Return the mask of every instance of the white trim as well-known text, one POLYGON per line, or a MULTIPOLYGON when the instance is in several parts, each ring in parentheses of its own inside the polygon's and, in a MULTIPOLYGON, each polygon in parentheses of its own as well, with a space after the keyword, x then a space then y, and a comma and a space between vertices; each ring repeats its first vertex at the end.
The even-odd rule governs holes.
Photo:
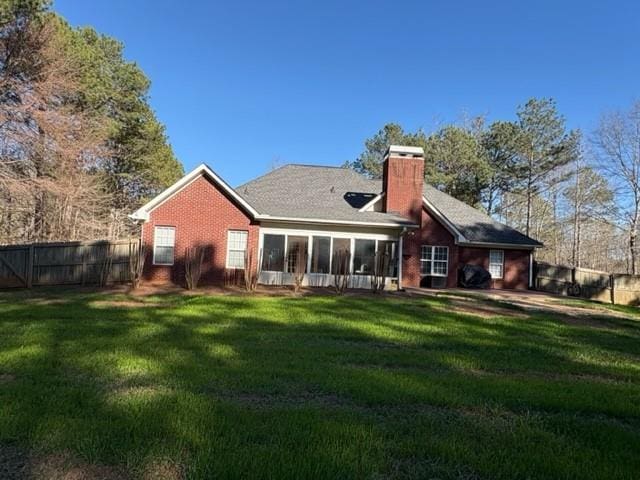
POLYGON ((362 212, 369 211, 375 204, 383 199, 385 195, 385 191, 376 196, 357 211, 362 212))
POLYGON ((264 215, 259 214, 254 217, 258 220, 268 220, 292 223, 305 223, 312 224, 335 225, 369 226, 373 226, 385 228, 392 228, 397 229, 406 227, 407 228, 418 228, 418 225, 409 223, 405 224, 400 223, 396 224, 383 223, 379 222, 353 221, 310 218, 288 217, 264 215))
POLYGON ((529 280, 529 288, 533 290, 534 285, 533 284, 533 252, 532 250, 529 254, 529 276, 528 274, 529 280))
POLYGON ((246 202, 243 198, 209 167, 205 164, 201 164, 172 185, 159 194, 146 204, 128 216, 135 220, 139 220, 148 221, 150 212, 172 196, 181 190, 202 175, 206 175, 218 185, 249 212, 254 217, 258 215, 258 212, 246 202))
POLYGON ((395 154, 401 156, 411 155, 412 156, 420 156, 420 157, 424 156, 424 149, 421 147, 410 146, 396 145, 389 145, 386 154, 392 156, 395 154))
POLYGON ((498 249, 524 250, 531 250, 543 247, 540 245, 530 245, 524 244, 522 245, 516 244, 496 243, 488 242, 462 242, 458 245, 462 246, 487 248, 488 247, 494 247, 498 249))
POLYGON ((403 256, 403 244, 404 234, 400 234, 402 235, 399 235, 398 244, 398 290, 402 290, 402 278, 403 270, 402 272, 403 256))

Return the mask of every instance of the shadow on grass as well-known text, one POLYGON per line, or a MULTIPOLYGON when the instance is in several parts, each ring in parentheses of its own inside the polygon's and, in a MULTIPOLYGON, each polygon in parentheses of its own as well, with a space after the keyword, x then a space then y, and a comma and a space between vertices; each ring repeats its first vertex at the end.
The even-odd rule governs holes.
POLYGON ((526 319, 482 318, 446 311, 447 300, 340 297, 273 298, 157 296, 143 300, 89 293, 65 297, 0 299, 2 342, 0 346, 0 374, 11 375, 0 387, 0 441, 17 442, 42 451, 72 451, 86 461, 128 466, 134 476, 141 475, 149 462, 166 457, 183 466, 189 477, 362 478, 377 474, 407 478, 431 475, 454 479, 461 472, 506 479, 527 474, 615 478, 640 466, 631 446, 640 439, 638 397, 640 329, 632 325, 606 330, 564 324, 547 315, 534 313, 526 319))

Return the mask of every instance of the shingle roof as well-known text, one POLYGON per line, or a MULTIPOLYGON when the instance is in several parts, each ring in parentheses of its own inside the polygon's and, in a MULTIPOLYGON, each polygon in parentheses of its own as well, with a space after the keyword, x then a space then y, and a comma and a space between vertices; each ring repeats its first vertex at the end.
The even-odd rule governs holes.
POLYGON ((499 222, 475 208, 449 195, 438 190, 431 185, 425 184, 423 190, 424 196, 431 205, 439 212, 471 243, 485 243, 508 244, 535 246, 542 246, 542 244, 518 231, 499 222))
POLYGON ((386 225, 412 225, 411 221, 397 214, 377 212, 359 212, 360 208, 380 193, 380 182, 370 180, 348 168, 313 166, 292 164, 281 167, 236 188, 236 192, 240 195, 260 213, 275 217, 334 220, 338 221, 379 223, 386 225))
MULTIPOLYGON (((370 211, 362 212, 358 210, 382 192, 382 181, 369 179, 348 168, 315 166, 291 164, 281 167, 236 188, 235 191, 262 215, 277 217, 377 223, 392 226, 403 226, 412 224, 409 220, 396 214, 370 211)), ((428 202, 441 214, 471 243, 489 243, 535 246, 542 245, 514 229, 500 223, 476 209, 428 185, 424 185, 424 195, 428 202)))

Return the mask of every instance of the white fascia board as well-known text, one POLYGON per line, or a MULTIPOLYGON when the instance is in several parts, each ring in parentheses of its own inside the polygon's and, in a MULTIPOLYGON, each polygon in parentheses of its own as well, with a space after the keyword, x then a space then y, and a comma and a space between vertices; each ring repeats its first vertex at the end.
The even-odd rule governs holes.
POLYGON ((501 243, 495 242, 486 242, 468 241, 457 243, 461 246, 476 247, 488 248, 487 247, 503 249, 530 250, 543 247, 542 245, 520 244, 501 243))
POLYGON ((385 193, 384 192, 379 194, 362 207, 357 211, 362 212, 368 211, 371 208, 378 202, 382 200, 382 199, 385 195, 385 193))
POLYGON ((417 228, 420 226, 413 224, 393 224, 377 222, 354 221, 310 218, 288 217, 264 215, 258 215, 254 218, 258 220, 267 220, 296 223, 306 223, 330 225, 342 225, 365 226, 374 226, 378 227, 399 229, 404 228, 417 228))
POLYGON ((454 236, 456 243, 462 243, 467 241, 463 234, 434 206, 423 196, 423 203, 429 212, 433 214, 454 236))
POLYGON ((132 218, 130 219, 147 221, 149 218, 149 213, 160 205, 165 201, 202 175, 209 177, 212 181, 218 185, 249 212, 254 217, 258 216, 258 212, 250 205, 231 187, 209 167, 205 164, 201 164, 155 197, 128 217, 132 218))

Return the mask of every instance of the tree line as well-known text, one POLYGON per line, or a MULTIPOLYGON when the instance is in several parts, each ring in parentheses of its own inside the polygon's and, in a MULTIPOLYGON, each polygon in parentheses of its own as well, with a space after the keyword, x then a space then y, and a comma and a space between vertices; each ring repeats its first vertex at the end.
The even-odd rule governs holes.
POLYGON ((389 123, 365 142, 362 154, 346 165, 370 177, 381 177, 383 156, 388 145, 397 144, 423 147, 425 152, 425 180, 441 190, 475 207, 482 209, 489 215, 544 243, 544 248, 537 252, 537 258, 548 262, 617 272, 638 273, 638 244, 637 235, 640 219, 640 102, 631 105, 628 110, 604 113, 592 133, 567 129, 565 118, 559 113, 555 100, 548 98, 533 98, 517 108, 513 121, 498 120, 490 123, 483 117, 476 117, 457 123, 443 126, 430 133, 420 130, 406 132, 400 124, 389 123))
POLYGON ((148 102, 149 80, 137 65, 123 59, 123 45, 117 40, 100 34, 90 27, 74 28, 52 10, 48 0, 0 0, 0 244, 75 239, 117 238, 129 233, 132 226, 126 214, 180 177, 183 171, 168 142, 163 125, 158 121, 148 102))

